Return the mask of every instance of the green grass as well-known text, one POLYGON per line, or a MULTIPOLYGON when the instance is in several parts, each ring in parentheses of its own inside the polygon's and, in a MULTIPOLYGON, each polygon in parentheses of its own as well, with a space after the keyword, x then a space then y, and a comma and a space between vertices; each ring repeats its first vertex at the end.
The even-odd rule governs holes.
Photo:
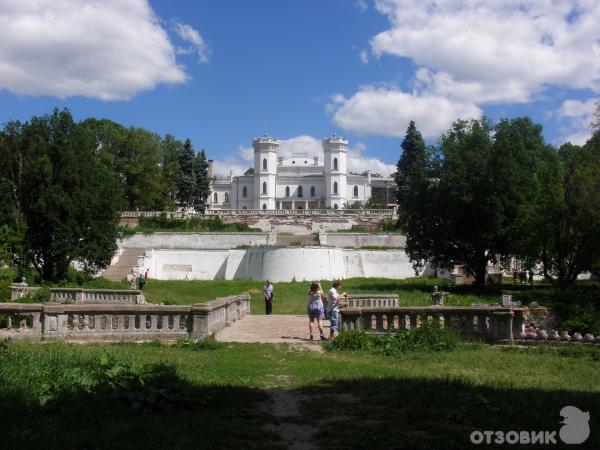
POLYGON ((96 345, 12 343, 0 345, 0 420, 5 445, 18 448, 286 448, 277 435, 263 427, 278 422, 262 404, 267 397, 264 387, 301 395, 300 416, 291 420, 318 428, 315 439, 320 448, 464 448, 472 430, 558 430, 559 410, 569 404, 590 412, 592 436, 581 448, 599 448, 600 412, 599 354, 597 350, 572 351, 549 349, 502 349, 476 345, 463 345, 453 352, 407 352, 394 358, 359 352, 334 352, 318 353, 283 345, 253 344, 228 344, 195 347, 191 345, 167 346, 159 343, 96 345))
MULTIPOLYGON (((565 321, 565 329, 589 332, 600 334, 600 286, 593 282, 585 282, 565 291, 559 291, 546 284, 537 284, 532 287, 508 284, 501 287, 489 287, 482 290, 472 286, 454 286, 448 281, 432 278, 417 277, 401 280, 381 278, 353 278, 344 280, 342 289, 350 294, 399 294, 400 306, 425 306, 431 304, 431 294, 434 285, 451 294, 445 305, 452 306, 469 305, 473 303, 500 303, 502 293, 511 293, 515 301, 521 301, 525 304, 535 301, 540 304, 552 307, 565 321)), ((202 302, 219 297, 249 292, 252 298, 251 306, 253 314, 260 314, 264 312, 262 292, 264 281, 240 280, 178 281, 164 281, 151 279, 144 290, 147 300, 154 303, 187 304, 202 302)), ((274 283, 275 292, 273 314, 305 314, 306 298, 309 282, 274 283)), ((92 280, 90 287, 103 287, 128 288, 127 283, 117 283, 111 284, 101 279, 92 280)), ((322 281, 323 288, 327 290, 330 286, 330 281, 322 281)))

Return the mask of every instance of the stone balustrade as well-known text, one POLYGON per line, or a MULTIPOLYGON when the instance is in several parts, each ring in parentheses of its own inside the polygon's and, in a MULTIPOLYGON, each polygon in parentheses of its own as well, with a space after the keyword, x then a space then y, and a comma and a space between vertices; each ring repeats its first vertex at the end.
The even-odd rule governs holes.
MULTIPOLYGON (((138 290, 91 289, 75 288, 50 288, 50 302, 63 304, 82 303, 97 304, 101 303, 132 304, 145 304, 144 295, 138 290)), ((11 286, 11 300, 15 301, 21 298, 41 289, 41 288, 28 286, 27 283, 13 283, 11 286)))
POLYGON ((397 307, 399 304, 399 299, 398 295, 392 295, 386 294, 382 295, 364 294, 351 294, 345 302, 348 308, 378 308, 397 307))
MULTIPOLYGON (((571 335, 565 331, 560 332, 553 329, 550 333, 544 330, 529 331, 525 323, 529 322, 530 314, 529 308, 521 307, 481 306, 459 307, 443 307, 439 306, 419 307, 355 307, 351 304, 349 308, 341 308, 340 313, 340 322, 342 331, 389 332, 395 333, 402 330, 419 327, 423 321, 437 321, 441 327, 452 329, 461 337, 495 343, 547 343, 551 344, 562 343, 577 343, 600 346, 600 337, 576 332, 571 335)), ((375 296, 367 296, 375 300, 375 296)))
POLYGON ((473 338, 489 342, 512 342, 523 327, 526 317, 524 313, 526 308, 469 307, 446 307, 433 306, 429 307, 380 307, 348 308, 340 310, 342 330, 368 331, 379 332, 395 332, 420 326, 423 321, 438 321, 441 326, 455 331, 461 336, 467 338, 473 338))
POLYGON ((157 217, 164 213, 169 218, 183 218, 209 216, 234 216, 238 215, 245 216, 257 215, 262 216, 379 216, 393 218, 397 212, 393 209, 292 209, 270 210, 255 209, 207 209, 204 213, 192 211, 187 212, 181 211, 174 212, 162 211, 126 211, 122 212, 122 218, 157 217))
POLYGON ((108 341, 161 339, 168 340, 187 338, 201 339, 240 319, 250 312, 250 295, 243 294, 218 299, 205 303, 182 306, 176 305, 92 304, 79 303, 69 304, 48 303, 38 304, 0 303, 0 338, 43 340, 63 339, 79 341, 108 341))

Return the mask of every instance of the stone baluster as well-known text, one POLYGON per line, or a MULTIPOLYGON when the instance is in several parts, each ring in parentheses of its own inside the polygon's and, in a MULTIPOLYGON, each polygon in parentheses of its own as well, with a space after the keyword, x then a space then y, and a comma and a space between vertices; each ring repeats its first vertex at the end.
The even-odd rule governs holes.
POLYGON ((376 324, 376 331, 380 332, 384 331, 383 320, 383 316, 385 316, 381 313, 377 313, 375 314, 376 324))

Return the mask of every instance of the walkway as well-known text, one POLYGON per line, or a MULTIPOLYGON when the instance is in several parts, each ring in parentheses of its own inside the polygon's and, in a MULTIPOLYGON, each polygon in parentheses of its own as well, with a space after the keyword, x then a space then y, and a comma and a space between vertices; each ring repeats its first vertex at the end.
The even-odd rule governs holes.
MULTIPOLYGON (((315 341, 310 341, 308 333, 308 318, 304 315, 248 315, 239 321, 217 333, 216 339, 220 341, 233 342, 287 343, 305 344, 317 350, 321 349, 318 332, 315 326, 315 341)), ((324 320, 324 327, 325 335, 328 336, 329 332, 329 321, 324 320)))

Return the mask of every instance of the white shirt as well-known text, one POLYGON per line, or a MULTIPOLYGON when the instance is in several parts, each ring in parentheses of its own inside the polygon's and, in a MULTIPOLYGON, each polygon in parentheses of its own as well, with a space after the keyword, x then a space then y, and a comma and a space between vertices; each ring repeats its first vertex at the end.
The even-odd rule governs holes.
POLYGON ((339 312, 340 301, 340 297, 338 291, 333 287, 329 290, 328 294, 327 311, 329 312, 334 311, 339 312))

